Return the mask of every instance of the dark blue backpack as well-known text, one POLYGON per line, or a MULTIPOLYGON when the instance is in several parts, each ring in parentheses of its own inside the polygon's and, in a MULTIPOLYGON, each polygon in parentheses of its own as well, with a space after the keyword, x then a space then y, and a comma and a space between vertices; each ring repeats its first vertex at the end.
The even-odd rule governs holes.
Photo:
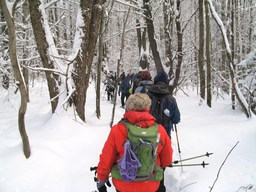
POLYGON ((150 113, 156 118, 156 122, 162 125, 166 130, 169 136, 170 134, 170 132, 173 128, 173 124, 176 124, 180 122, 180 113, 175 99, 170 95, 163 95, 158 97, 154 95, 150 94, 149 95, 152 101, 150 109, 150 113))

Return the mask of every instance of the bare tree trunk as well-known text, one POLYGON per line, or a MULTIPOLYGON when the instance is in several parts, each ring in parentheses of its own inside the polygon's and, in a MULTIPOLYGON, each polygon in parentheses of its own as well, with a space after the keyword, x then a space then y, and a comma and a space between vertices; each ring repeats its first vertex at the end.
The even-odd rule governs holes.
MULTIPOLYGON (((23 45, 23 60, 24 58, 23 64, 26 66, 28 65, 25 59, 26 58, 27 58, 29 53, 28 52, 26 47, 28 46, 29 38, 28 32, 27 28, 23 31, 24 33, 22 35, 24 40, 25 38, 26 40, 23 45)), ((23 15, 24 13, 23 20, 23 24, 26 26, 28 26, 27 18, 29 17, 29 7, 28 0, 25 0, 24 4, 23 2, 23 15)), ((27 101, 29 102, 30 98, 29 100, 29 70, 25 67, 23 67, 23 74, 25 81, 27 89, 27 101)))
POLYGON ((81 120, 85 121, 85 114, 86 92, 89 85, 89 81, 93 59, 95 55, 96 44, 99 33, 101 13, 102 8, 101 6, 106 0, 97 0, 93 1, 89 0, 81 0, 80 2, 84 24, 82 28, 84 35, 82 38, 82 46, 80 50, 79 57, 76 58, 76 62, 74 68, 73 79, 76 87, 76 91, 74 92, 73 99, 76 111, 81 120))
MULTIPOLYGON (((48 51, 50 46, 46 40, 46 34, 44 26, 44 19, 40 11, 39 6, 41 5, 41 1, 39 0, 29 0, 30 15, 31 19, 32 26, 34 33, 37 46, 37 48, 39 52, 43 66, 48 69, 55 69, 54 62, 51 58, 50 60, 50 54, 49 56, 48 51)), ((59 91, 57 86, 58 80, 58 75, 54 74, 53 73, 49 71, 45 71, 48 87, 49 92, 51 101, 52 113, 54 113, 57 107, 58 103, 58 97, 59 91)))
POLYGON ((100 104, 101 86, 101 73, 102 69, 103 55, 103 36, 104 18, 104 10, 102 10, 100 29, 99 34, 100 32, 98 46, 99 47, 98 56, 97 77, 96 96, 96 114, 98 119, 100 119, 101 113, 100 108, 100 104))
POLYGON ((174 93, 173 92, 178 85, 181 69, 183 58, 183 32, 181 22, 181 1, 179 0, 176 1, 176 10, 173 10, 174 5, 174 1, 170 1, 166 0, 164 4, 163 5, 164 25, 165 37, 165 52, 167 59, 167 61, 166 66, 170 68, 168 75, 169 75, 170 81, 171 82, 169 88, 170 93, 174 93), (175 22, 177 38, 177 63, 175 66, 173 61, 174 60, 173 55, 173 38, 174 34, 173 30, 174 26, 174 22, 175 22))
POLYGON ((204 13, 203 9, 204 7, 203 0, 199 0, 199 60, 198 64, 199 68, 200 88, 200 95, 202 99, 205 99, 205 87, 206 89, 205 82, 205 78, 204 61, 204 13))
POLYGON ((141 51, 142 45, 142 37, 141 32, 140 23, 139 19, 136 19, 136 25, 137 29, 136 30, 137 34, 137 38, 139 53, 140 56, 141 54, 142 49, 141 51))
POLYGON ((155 41, 155 34, 153 20, 151 12, 151 9, 150 0, 143 0, 143 4, 145 9, 145 13, 147 26, 147 29, 149 41, 153 56, 157 71, 158 72, 159 72, 163 70, 163 68, 160 56, 158 51, 156 39, 155 41))
MULTIPOLYGON (((31 153, 30 148, 29 140, 26 132, 25 123, 25 116, 27 108, 27 90, 24 78, 21 73, 20 66, 18 62, 16 50, 16 32, 13 15, 10 14, 7 7, 6 2, 6 1, 1 0, 0 2, 8 28, 9 40, 9 52, 12 66, 17 86, 18 85, 20 93, 21 103, 19 110, 18 118, 18 122, 19 130, 22 140, 23 146, 23 151, 26 158, 29 158, 31 153)), ((15 10, 16 8, 17 7, 12 7, 14 8, 10 10, 15 10)), ((15 2, 13 6, 17 5, 15 2)))
MULTIPOLYGON (((172 47, 173 42, 172 38, 174 35, 173 31, 174 19, 173 10, 171 10, 171 8, 173 5, 168 0, 165 0, 164 4, 163 2, 163 9, 164 25, 164 29, 165 47, 165 55, 167 59, 166 66, 171 68, 172 69, 173 69, 173 56, 172 47)), ((172 70, 171 69, 169 72, 169 77, 172 78, 173 78, 174 75, 172 70)), ((173 1, 171 2, 173 3, 173 1)))
MULTIPOLYGON (((242 53, 242 48, 243 44, 242 39, 242 32, 243 30, 241 28, 241 12, 239 8, 240 6, 240 4, 237 0, 236 3, 235 7, 236 17, 236 29, 237 27, 236 34, 236 45, 237 59, 238 63, 240 62, 243 56, 242 53)), ((250 30, 251 28, 250 26, 249 33, 250 35, 250 30)))
MULTIPOLYGON (((255 24, 253 24, 255 20, 255 6, 253 6, 253 0, 249 0, 249 7, 250 7, 249 11, 250 9, 249 14, 250 21, 249 25, 250 23, 249 34, 249 52, 251 52, 254 48, 255 50, 255 39, 254 41, 255 35, 254 33, 255 29, 255 24)), ((239 17, 241 17, 240 15, 239 17)), ((241 3, 240 4, 241 6, 241 3)), ((242 53, 242 50, 241 51, 242 53)))
POLYGON ((140 25, 139 19, 136 19, 137 32, 138 44, 139 51, 140 63, 140 67, 143 69, 147 69, 149 68, 149 64, 148 55, 144 54, 146 53, 146 47, 147 49, 146 44, 147 44, 146 37, 146 29, 141 30, 140 25), (142 51, 143 49, 143 53, 142 51))
MULTIPOLYGON (((235 38, 236 30, 235 25, 236 25, 235 8, 235 0, 232 0, 231 13, 231 19, 232 23, 231 30, 231 46, 232 50, 231 55, 231 64, 232 62, 234 69, 233 69, 235 72, 234 58, 235 60, 235 38)), ((235 86, 233 83, 232 85, 231 97, 232 103, 232 108, 234 111, 235 107, 235 86)))
POLYGON ((207 72, 207 87, 206 85, 207 91, 207 104, 210 108, 212 105, 212 89, 211 66, 211 27, 210 23, 209 8, 206 0, 205 1, 205 7, 206 25, 206 54, 207 72))
MULTIPOLYGON (((197 27, 198 23, 198 18, 200 17, 197 17, 197 14, 194 19, 194 24, 195 22, 194 29, 194 41, 197 42, 197 37, 198 31, 197 27)), ((197 66, 196 69, 196 73, 195 71, 196 79, 196 83, 197 81, 196 85, 197 95, 199 92, 199 70, 197 66)), ((198 50, 195 46, 194 51, 194 61, 196 64, 199 56, 198 55, 198 50)), ((198 2, 194 1, 194 6, 196 10, 197 7, 197 3, 198 2)))
MULTIPOLYGON (((224 77, 227 78, 228 78, 226 74, 225 68, 226 64, 226 53, 225 48, 226 50, 225 43, 224 41, 221 41, 221 45, 222 49, 221 54, 221 62, 219 66, 219 69, 224 77)), ((221 13, 221 18, 224 22, 226 20, 227 16, 226 17, 227 12, 226 11, 227 7, 226 4, 226 0, 222 0, 221 3, 222 10, 221 13)))
MULTIPOLYGON (((177 46, 178 44, 177 51, 177 66, 176 66, 174 78, 173 83, 169 90, 170 90, 171 94, 178 85, 178 82, 180 77, 181 67, 183 59, 183 32, 181 26, 181 18, 180 14, 181 10, 181 1, 179 0, 176 1, 177 5, 177 10, 178 14, 176 16, 175 23, 176 21, 177 38, 177 46)), ((173 71, 174 71, 174 69, 170 69, 173 71)))

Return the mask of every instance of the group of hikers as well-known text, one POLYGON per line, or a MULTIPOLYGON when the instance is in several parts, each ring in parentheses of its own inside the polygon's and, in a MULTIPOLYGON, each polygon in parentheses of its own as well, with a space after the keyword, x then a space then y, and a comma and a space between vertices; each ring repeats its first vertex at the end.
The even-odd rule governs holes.
POLYGON ((109 135, 102 150, 97 168, 97 175, 96 177, 98 192, 107 192, 106 184, 109 183, 109 177, 111 173, 112 182, 117 192, 165 192, 166 188, 164 184, 164 172, 165 168, 171 166, 173 159, 172 160, 173 151, 171 141, 171 131, 175 125, 180 122, 180 112, 175 99, 170 93, 168 89, 169 79, 165 71, 158 72, 153 80, 149 71, 144 70, 135 75, 132 79, 129 75, 125 76, 125 73, 121 73, 118 93, 121 97, 121 106, 125 108, 125 112, 122 119, 111 128, 109 135))

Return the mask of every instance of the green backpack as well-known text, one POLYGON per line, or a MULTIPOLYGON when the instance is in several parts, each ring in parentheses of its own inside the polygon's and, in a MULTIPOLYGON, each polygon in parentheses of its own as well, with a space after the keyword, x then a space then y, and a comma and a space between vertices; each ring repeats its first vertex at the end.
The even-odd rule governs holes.
MULTIPOLYGON (((134 179, 131 181, 140 181, 153 180, 158 181, 162 180, 163 176, 163 171, 161 167, 156 164, 157 152, 158 145, 160 137, 158 133, 158 124, 154 124, 153 126, 146 128, 141 128, 132 124, 131 123, 127 121, 123 121, 124 124, 127 129, 128 140, 133 154, 135 154, 140 163, 141 166, 137 169, 136 170, 136 175, 134 179)), ((127 180, 121 176, 120 171, 118 164, 115 164, 112 169, 111 174, 114 178, 118 179, 127 180)), ((123 159, 122 157, 119 161, 123 159)))

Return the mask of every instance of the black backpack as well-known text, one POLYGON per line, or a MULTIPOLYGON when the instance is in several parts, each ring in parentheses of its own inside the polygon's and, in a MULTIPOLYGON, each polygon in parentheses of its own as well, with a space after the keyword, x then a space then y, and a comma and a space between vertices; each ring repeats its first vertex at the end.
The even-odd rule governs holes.
POLYGON ((169 135, 173 124, 176 124, 180 122, 180 113, 176 103, 175 99, 168 95, 154 96, 156 95, 149 94, 150 97, 152 102, 151 105, 150 109, 150 113, 156 118, 156 122, 164 127, 169 135))

